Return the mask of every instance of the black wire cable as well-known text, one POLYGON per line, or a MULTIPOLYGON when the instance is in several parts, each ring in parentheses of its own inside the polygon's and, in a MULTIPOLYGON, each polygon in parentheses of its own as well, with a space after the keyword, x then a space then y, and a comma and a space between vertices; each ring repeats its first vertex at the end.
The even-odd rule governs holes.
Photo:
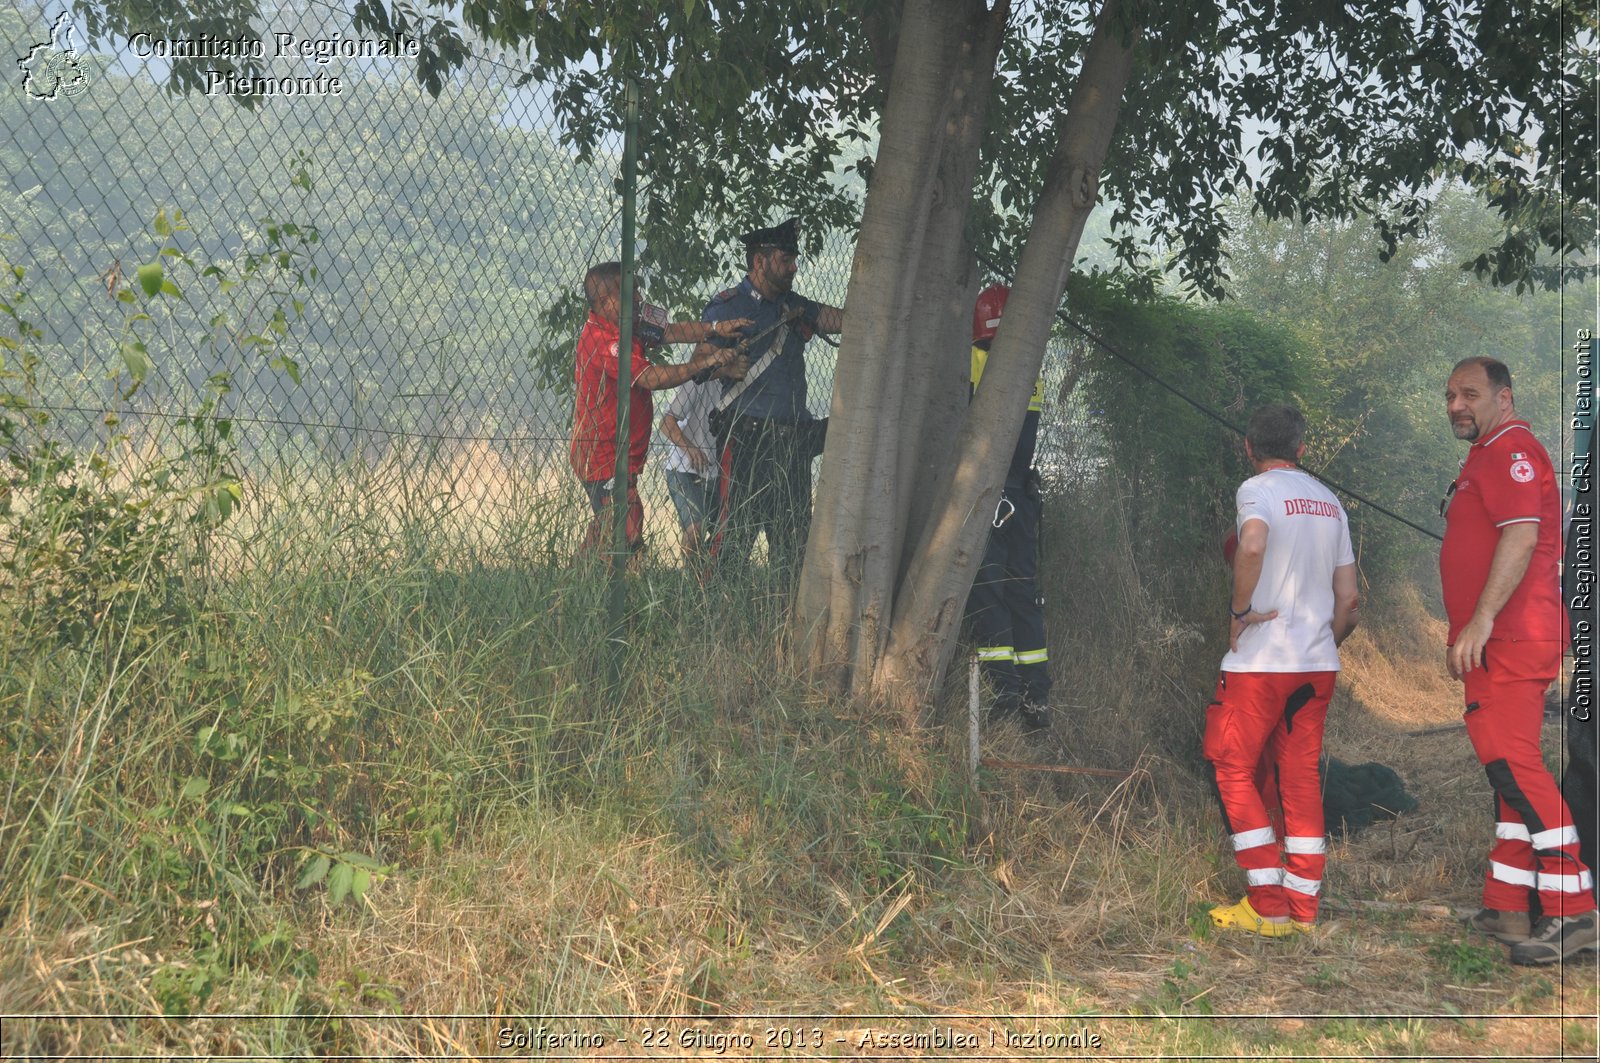
MULTIPOLYGON (((1153 372, 1117 350, 1113 346, 1067 315, 1065 311, 1057 310, 1058 319, 1076 330, 1105 351, 1143 375, 1159 386, 1182 400, 1198 411, 1242 437, 1246 432, 1209 408, 1168 384, 1153 372)), ((1412 521, 1319 473, 1311 473, 1329 487, 1424 535, 1442 543, 1442 536, 1412 521)))
MULTIPOLYGON (((1155 373, 1122 352, 1109 342, 1069 316, 1065 310, 1059 309, 1055 313, 1058 320, 1077 331, 1107 353, 1136 371, 1164 390, 1178 398, 1194 409, 1242 438, 1245 434, 1244 430, 1203 404, 1168 383, 1155 373)), ((1311 473, 1332 489, 1432 539, 1442 542, 1442 536, 1410 520, 1319 473, 1311 473)), ((1011 278, 986 257, 978 256, 984 266, 997 276, 1011 278)))

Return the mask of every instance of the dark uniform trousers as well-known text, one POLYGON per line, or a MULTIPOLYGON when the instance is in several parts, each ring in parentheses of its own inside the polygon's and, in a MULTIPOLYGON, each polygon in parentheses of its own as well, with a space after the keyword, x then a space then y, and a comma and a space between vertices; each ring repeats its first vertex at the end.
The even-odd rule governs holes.
POLYGON ((1013 708, 1018 698, 1038 706, 1048 705, 1051 683, 1046 650, 1043 599, 1038 586, 1038 545, 1042 506, 1038 488, 1032 483, 1020 491, 1008 486, 1005 497, 1017 508, 1001 527, 991 530, 983 560, 968 599, 967 611, 984 674, 1001 699, 996 708, 1013 708))
POLYGON ((732 454, 728 481, 727 516, 718 557, 720 564, 738 566, 747 561, 757 533, 766 532, 770 568, 792 576, 802 561, 811 518, 812 492, 812 459, 820 450, 820 439, 825 430, 826 421, 787 423, 767 419, 736 416, 729 418, 721 434, 732 454))

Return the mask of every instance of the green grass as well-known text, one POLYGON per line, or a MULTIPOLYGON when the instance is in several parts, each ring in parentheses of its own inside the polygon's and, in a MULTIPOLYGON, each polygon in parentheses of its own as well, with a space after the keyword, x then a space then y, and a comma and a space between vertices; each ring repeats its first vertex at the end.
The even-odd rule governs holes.
MULTIPOLYGON (((417 991, 363 956, 331 964, 323 923, 382 935, 397 896, 452 912, 530 873, 504 866, 507 851, 545 872, 543 895, 518 913, 528 940, 546 944, 494 973, 498 1008, 626 1012, 644 1007, 643 988, 669 973, 675 988, 652 1003, 713 1010, 766 965, 751 942, 765 905, 781 900, 793 936, 853 945, 881 915, 896 884, 935 883, 965 868, 965 784, 947 771, 905 770, 916 755, 886 722, 844 715, 774 669, 779 639, 776 599, 658 569, 631 578, 622 686, 607 689, 603 572, 545 565, 489 566, 414 531, 408 551, 350 558, 360 513, 311 504, 233 551, 252 564, 183 598, 182 616, 154 607, 134 577, 113 623, 71 643, 7 599, 5 620, 36 625, 0 648, 4 789, 0 913, 8 928, 0 1011, 167 1013, 278 1010, 320 1012, 418 1005, 417 991), (651 902, 664 879, 679 885, 673 904, 651 902), (38 963, 62 966, 46 981, 34 974, 38 963), (643 846, 648 867, 627 859, 643 846)), ((254 1051, 313 1051, 348 1042, 349 1027, 333 1022, 250 1026, 239 1034, 254 1051)), ((107 1044, 110 1024, 65 1022, 32 1027, 15 1046, 37 1051, 107 1044)), ((929 936, 909 919, 889 924, 875 945, 885 955, 915 954, 929 936)), ((151 548, 114 559, 127 573, 147 573, 179 562, 151 548)), ((440 985, 439 1008, 468 1006, 440 985)))
POLYGON ((1449 982, 1464 985, 1489 983, 1505 973, 1507 965, 1504 949, 1478 943, 1450 941, 1434 943, 1427 951, 1449 982))

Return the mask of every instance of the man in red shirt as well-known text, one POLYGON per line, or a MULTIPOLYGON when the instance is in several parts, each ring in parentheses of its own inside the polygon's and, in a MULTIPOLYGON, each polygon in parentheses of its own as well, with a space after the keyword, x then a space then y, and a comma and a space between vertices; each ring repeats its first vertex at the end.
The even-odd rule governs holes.
POLYGON ((1568 809, 1541 756, 1540 737, 1545 690, 1558 674, 1567 636, 1557 563, 1561 553, 1559 493, 1551 460, 1526 423, 1516 418, 1509 370, 1497 360, 1477 356, 1457 363, 1446 387, 1447 410, 1455 435, 1473 444, 1458 476, 1447 492, 1447 527, 1439 559, 1449 631, 1446 664, 1451 676, 1464 684, 1467 732, 1496 796, 1496 837, 1483 890, 1483 909, 1468 920, 1470 925, 1510 945, 1513 964, 1550 965, 1598 943, 1592 878, 1579 856, 1579 838, 1568 809), (1530 921, 1531 900, 1537 895, 1541 917, 1530 921))
MULTIPOLYGON (((609 504, 616 463, 616 424, 620 334, 621 264, 607 261, 591 268, 583 279, 590 314, 578 340, 575 359, 576 394, 570 460, 590 502, 592 516, 580 548, 580 554, 591 552, 603 538, 605 522, 601 516, 609 504)), ((641 548, 643 516, 636 481, 645 464, 653 420, 652 391, 675 387, 703 373, 740 377, 749 363, 735 348, 706 345, 707 339, 732 337, 751 322, 746 317, 713 323, 678 321, 660 330, 660 343, 698 343, 690 362, 674 365, 655 365, 645 358, 643 341, 636 329, 631 352, 632 380, 629 411, 629 481, 626 532, 631 551, 641 548)))

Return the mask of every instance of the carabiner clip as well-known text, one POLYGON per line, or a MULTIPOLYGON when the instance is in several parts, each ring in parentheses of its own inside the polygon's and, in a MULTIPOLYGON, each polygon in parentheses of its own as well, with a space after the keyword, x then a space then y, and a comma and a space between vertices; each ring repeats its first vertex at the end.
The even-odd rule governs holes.
POLYGON ((992 523, 993 529, 1000 529, 1016 513, 1016 507, 1003 493, 997 503, 992 523))

